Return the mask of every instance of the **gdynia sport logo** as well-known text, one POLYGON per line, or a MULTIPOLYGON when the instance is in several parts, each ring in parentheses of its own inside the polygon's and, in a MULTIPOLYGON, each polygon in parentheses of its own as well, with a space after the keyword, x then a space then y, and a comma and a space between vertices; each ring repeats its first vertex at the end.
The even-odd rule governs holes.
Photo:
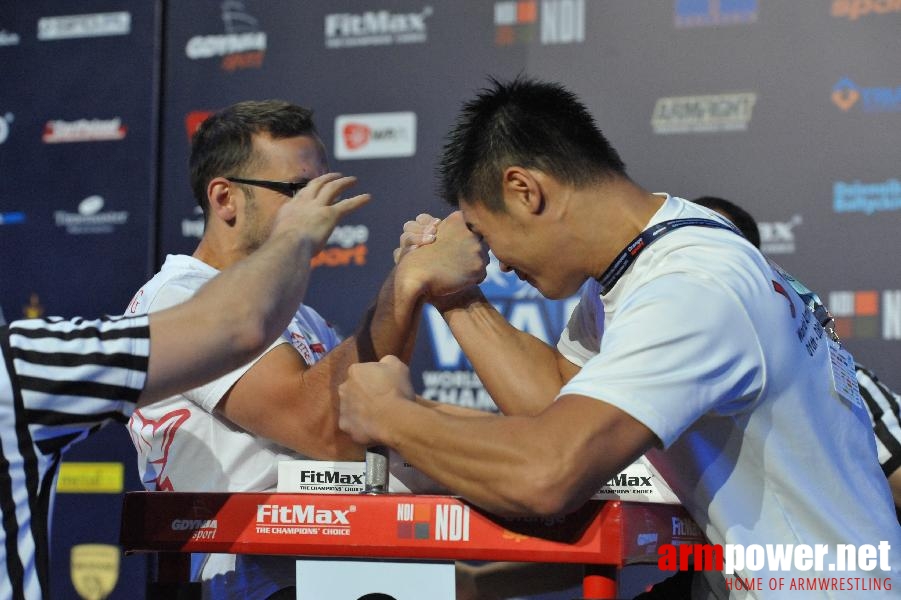
POLYGON ((803 544, 725 544, 662 544, 658 549, 658 567, 665 571, 687 570, 700 571, 719 571, 724 573, 726 588, 730 590, 800 590, 871 591, 892 589, 891 570, 889 557, 890 543, 881 540, 878 545, 865 544, 858 546, 851 544, 837 544, 834 554, 828 544, 807 545, 803 544), (873 573, 871 577, 862 577, 857 574, 861 572, 873 573), (841 576, 842 573, 854 573, 854 576, 841 576), (765 572, 767 577, 759 576, 759 572, 765 572))

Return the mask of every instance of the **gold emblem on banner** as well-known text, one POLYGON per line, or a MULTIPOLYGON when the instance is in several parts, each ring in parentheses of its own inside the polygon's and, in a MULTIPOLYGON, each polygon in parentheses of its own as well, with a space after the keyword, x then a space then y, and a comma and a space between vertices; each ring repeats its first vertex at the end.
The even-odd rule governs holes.
POLYGON ((120 569, 120 556, 121 552, 118 546, 106 544, 79 544, 71 548, 70 561, 70 574, 73 585, 79 596, 85 600, 103 600, 111 593, 117 583, 120 569))

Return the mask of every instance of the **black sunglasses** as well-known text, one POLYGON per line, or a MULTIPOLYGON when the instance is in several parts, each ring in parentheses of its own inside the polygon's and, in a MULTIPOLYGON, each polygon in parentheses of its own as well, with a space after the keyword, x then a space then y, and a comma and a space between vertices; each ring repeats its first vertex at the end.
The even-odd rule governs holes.
POLYGON ((306 186, 310 180, 302 180, 298 182, 283 182, 263 180, 248 179, 231 177, 226 177, 227 180, 231 182, 256 186, 266 188, 280 193, 291 198, 293 198, 297 192, 306 186))

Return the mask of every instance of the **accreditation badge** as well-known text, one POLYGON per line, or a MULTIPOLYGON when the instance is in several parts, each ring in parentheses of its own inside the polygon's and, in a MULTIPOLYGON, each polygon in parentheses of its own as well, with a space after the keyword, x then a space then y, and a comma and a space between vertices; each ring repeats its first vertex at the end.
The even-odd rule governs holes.
POLYGON ((855 364, 853 358, 840 342, 832 339, 827 339, 828 343, 827 347, 829 355, 833 394, 837 396, 856 407, 863 409, 864 407, 855 372, 855 364))

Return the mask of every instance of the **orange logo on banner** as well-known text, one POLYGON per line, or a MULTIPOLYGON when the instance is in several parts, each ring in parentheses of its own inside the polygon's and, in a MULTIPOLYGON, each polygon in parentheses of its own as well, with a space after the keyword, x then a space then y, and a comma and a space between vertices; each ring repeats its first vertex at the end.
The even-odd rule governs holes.
POLYGON ((855 88, 839 88, 832 91, 832 100, 842 111, 847 111, 860 99, 860 94, 855 88))

